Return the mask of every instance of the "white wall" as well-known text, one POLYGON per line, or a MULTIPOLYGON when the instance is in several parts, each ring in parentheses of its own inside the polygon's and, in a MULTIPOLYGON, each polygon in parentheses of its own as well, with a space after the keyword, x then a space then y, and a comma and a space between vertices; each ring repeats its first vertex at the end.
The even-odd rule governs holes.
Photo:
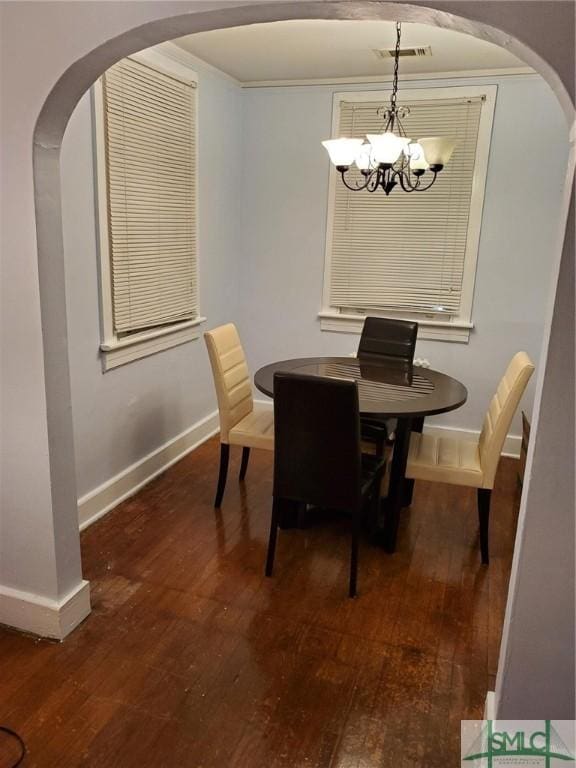
MULTIPOLYGON (((537 364, 542 342, 545 313, 552 279, 549 258, 554 248, 567 153, 567 130, 564 116, 548 85, 538 76, 508 77, 472 80, 472 84, 495 83, 498 87, 478 263, 473 319, 475 326, 468 344, 419 340, 416 355, 429 359, 432 366, 462 379, 469 389, 469 400, 463 408, 429 421, 467 429, 479 429, 494 388, 514 352, 523 347, 537 364)), ((359 336, 321 331, 317 315, 321 306, 328 190, 329 161, 319 141, 330 136, 333 92, 364 89, 362 85, 348 86, 277 87, 248 89, 244 94, 245 117, 243 210, 242 333, 252 368, 279 358, 323 354, 348 354, 356 349, 359 336)), ((522 406, 531 412, 534 389, 533 379, 522 406)), ((432 86, 467 84, 465 80, 432 82, 432 86)), ((425 87, 424 81, 412 81, 403 87, 425 87)), ((518 413, 512 433, 520 433, 518 413)))
POLYGON ((543 717, 571 720, 576 716, 575 682, 575 558, 574 553, 575 531, 574 433, 575 311, 574 292, 575 214, 574 189, 554 311, 553 332, 546 354, 546 375, 539 411, 535 418, 535 434, 528 457, 526 471, 532 493, 523 492, 524 514, 520 515, 496 687, 496 707, 498 719, 529 719, 543 717), (559 454, 552 454, 545 443, 550 440, 559 454), (555 388, 549 387, 556 374, 559 385, 555 388))
MULTIPOLYGON (((283 357, 322 354, 346 354, 356 349, 358 336, 320 331, 317 315, 321 303, 329 163, 319 142, 330 130, 333 92, 344 88, 310 86, 243 90, 211 70, 196 66, 199 78, 199 243, 201 308, 209 328, 232 319, 238 323, 252 368, 283 357)), ((566 145, 565 118, 549 89, 538 76, 500 78, 493 133, 477 275, 473 330, 469 344, 419 340, 416 354, 428 358, 434 367, 453 374, 469 385, 469 401, 462 409, 435 419, 436 423, 478 430, 493 388, 514 351, 523 347, 538 362, 551 274, 546 254, 551 251, 563 176, 564 152, 550 153, 546 147, 566 145), (547 156, 547 175, 524 158, 547 156)), ((78 495, 83 497, 194 424, 216 408, 211 377, 202 339, 102 373, 98 349, 100 342, 91 114, 92 106, 88 93, 74 111, 62 147, 62 174, 69 338, 78 495)), ((523 406, 532 410, 533 381, 523 406)))
MULTIPOLYGON (((72 116, 62 146, 62 183, 70 362, 78 495, 82 497, 185 430, 214 410, 216 405, 211 375, 203 339, 187 343, 103 373, 99 355, 100 338, 93 150, 90 94, 85 94, 72 116)), ((237 151, 242 117, 240 88, 206 68, 194 66, 198 77, 199 202, 198 215, 201 313, 208 319, 199 332, 235 318, 238 314, 238 283, 241 263, 238 245, 240 222, 239 186, 241 182, 241 154, 237 151)))

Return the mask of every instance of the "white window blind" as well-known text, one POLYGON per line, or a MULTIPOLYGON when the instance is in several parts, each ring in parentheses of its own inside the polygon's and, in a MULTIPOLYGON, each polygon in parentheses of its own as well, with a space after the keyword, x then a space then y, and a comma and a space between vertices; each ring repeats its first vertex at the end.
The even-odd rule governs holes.
MULTIPOLYGON (((338 178, 335 188, 330 251, 331 265, 329 291, 330 305, 342 311, 375 310, 457 316, 460 309, 479 126, 483 101, 482 97, 404 101, 411 111, 403 121, 407 135, 415 141, 423 136, 449 136, 456 139, 457 145, 451 160, 438 177, 433 188, 424 192, 405 193, 398 185, 387 198, 381 189, 373 193, 348 191, 338 178)), ((342 102, 340 106, 339 135, 359 138, 368 133, 381 133, 383 119, 376 114, 380 102, 342 102)), ((427 171, 424 181, 431 176, 427 171)))
POLYGON ((103 77, 104 123, 109 242, 114 332, 119 336, 196 318, 198 313, 196 218, 196 111, 195 86, 131 59, 124 59, 107 71, 103 77))

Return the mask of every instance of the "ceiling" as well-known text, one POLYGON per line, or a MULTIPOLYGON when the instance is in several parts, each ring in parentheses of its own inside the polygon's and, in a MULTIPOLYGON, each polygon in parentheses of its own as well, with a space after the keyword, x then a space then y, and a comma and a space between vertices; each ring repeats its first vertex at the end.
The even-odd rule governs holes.
MULTIPOLYGON (((395 43, 394 22, 380 21, 293 20, 215 30, 186 36, 173 41, 180 47, 243 83, 273 81, 391 76, 394 59, 380 59, 373 50, 393 48, 395 43)), ((401 58, 400 75, 418 75, 492 69, 513 69, 525 66, 523 62, 499 46, 451 30, 419 24, 403 23, 402 28, 402 48, 431 46, 432 56, 401 58)))

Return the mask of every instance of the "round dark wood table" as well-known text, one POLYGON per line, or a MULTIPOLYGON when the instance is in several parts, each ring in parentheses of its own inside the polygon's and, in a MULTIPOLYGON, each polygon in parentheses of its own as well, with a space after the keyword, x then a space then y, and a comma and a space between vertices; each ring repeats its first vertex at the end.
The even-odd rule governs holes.
POLYGON ((425 416, 443 413, 459 408, 467 401, 467 388, 456 379, 440 372, 425 368, 372 358, 336 357, 317 357, 286 360, 270 364, 258 370, 254 378, 256 388, 272 398, 274 394, 274 373, 287 372, 352 380, 357 381, 360 413, 367 417, 392 417, 398 420, 396 430, 388 496, 383 500, 381 517, 377 525, 377 538, 389 553, 395 551, 400 512, 411 500, 413 482, 405 480, 405 475, 411 431, 421 431, 425 416))

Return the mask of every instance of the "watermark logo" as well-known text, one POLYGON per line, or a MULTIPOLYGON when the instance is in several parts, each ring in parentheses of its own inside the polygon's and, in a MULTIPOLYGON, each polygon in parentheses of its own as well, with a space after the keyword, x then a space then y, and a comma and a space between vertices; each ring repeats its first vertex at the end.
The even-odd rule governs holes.
POLYGON ((462 721, 461 734, 461 768, 576 768, 575 747, 575 722, 562 720, 524 721, 484 720, 486 721, 462 721))

